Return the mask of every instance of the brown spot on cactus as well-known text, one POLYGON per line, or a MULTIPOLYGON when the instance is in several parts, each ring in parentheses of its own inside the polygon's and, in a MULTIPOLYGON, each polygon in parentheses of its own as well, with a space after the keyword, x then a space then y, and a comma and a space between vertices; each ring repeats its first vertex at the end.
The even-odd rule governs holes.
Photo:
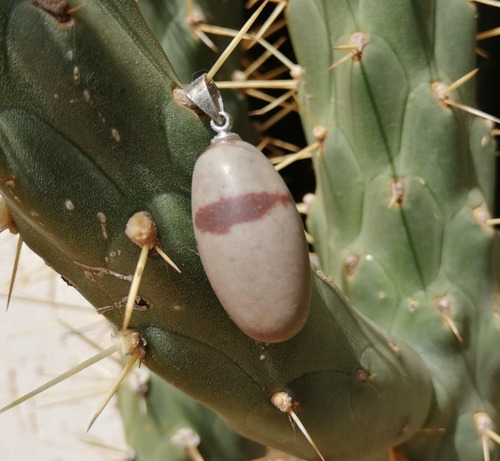
POLYGON ((125 232, 129 239, 138 246, 141 247, 148 244, 149 249, 153 249, 157 240, 157 231, 156 226, 149 212, 141 211, 134 214, 128 221, 125 232))
MULTIPOLYGON (((500 445, 500 437, 495 431, 495 426, 493 421, 489 415, 484 411, 478 411, 473 414, 473 421, 476 432, 480 439, 483 449, 483 453, 488 454, 488 456, 494 442, 500 445)), ((485 456, 485 460, 490 459, 485 456)))
POLYGON ((61 279, 69 286, 71 287, 75 287, 75 285, 70 279, 66 277, 61 275, 61 279))
MULTIPOLYGON (((96 311, 100 314, 111 311, 116 309, 120 309, 125 307, 128 301, 128 297, 124 297, 119 301, 112 304, 112 305, 96 308, 96 311)), ((134 306, 133 304, 133 309, 137 311, 146 311, 152 307, 152 303, 146 299, 140 296, 136 296, 134 306)))
POLYGON ((500 123, 500 118, 499 118, 470 106, 456 101, 450 97, 450 93, 452 92, 469 80, 475 76, 479 69, 476 68, 449 85, 442 82, 434 82, 431 86, 433 93, 443 109, 449 109, 452 107, 466 112, 494 123, 500 123))
POLYGON ((130 288, 127 303, 125 309, 122 332, 128 329, 134 306, 134 302, 136 298, 149 252, 149 251, 155 247, 158 238, 156 226, 150 214, 145 211, 141 211, 134 214, 127 223, 125 233, 131 241, 141 248, 141 251, 130 288))
POLYGON ((438 81, 431 83, 431 88, 432 92, 439 103, 443 109, 448 109, 450 108, 448 104, 446 102, 448 98, 448 96, 445 91, 447 87, 445 83, 438 81))
POLYGON ((106 394, 91 420, 87 430, 88 431, 92 426, 103 410, 116 392, 121 383, 130 371, 138 359, 141 364, 143 362, 146 356, 146 348, 147 342, 137 331, 128 329, 126 330, 122 330, 119 337, 121 341, 122 349, 122 353, 125 355, 131 355, 130 359, 124 367, 122 371, 106 394))
POLYGON ((325 126, 319 125, 317 125, 313 127, 313 135, 316 141, 322 144, 325 140, 327 138, 328 132, 328 128, 325 126))
POLYGON ((361 62, 363 52, 365 48, 368 43, 368 36, 363 32, 356 32, 351 35, 349 42, 350 45, 356 48, 352 50, 352 57, 353 61, 357 62, 361 62))
POLYGON ((271 403, 279 410, 284 413, 287 413, 290 419, 290 423, 293 420, 299 429, 308 441, 322 461, 325 461, 325 459, 319 450, 316 444, 313 440, 297 415, 296 412, 299 408, 299 403, 293 400, 291 396, 287 392, 281 391, 279 392, 275 392, 271 397, 271 403))
POLYGON ((126 305, 122 330, 127 330, 131 318, 134 305, 134 301, 136 298, 149 251, 155 246, 157 239, 157 233, 156 226, 151 216, 148 212, 142 211, 134 214, 128 221, 125 232, 132 242, 141 247, 141 251, 132 282, 129 292, 127 303, 126 305))
POLYGON ((332 70, 350 59, 355 62, 361 62, 364 50, 368 43, 368 36, 363 32, 358 32, 351 34, 348 45, 343 45, 337 46, 332 49, 337 50, 343 50, 350 51, 350 53, 332 64, 328 69, 329 71, 332 70))
POLYGON ((196 113, 200 117, 205 115, 201 109, 193 103, 193 101, 187 97, 185 90, 180 88, 174 88, 172 94, 173 100, 179 104, 184 106, 196 113))
POLYGON ((399 347, 394 341, 390 341, 389 340, 388 345, 390 349, 396 356, 400 356, 401 352, 399 347))
POLYGON ((448 296, 436 297, 434 301, 435 306, 440 314, 444 323, 448 326, 458 340, 463 344, 463 338, 452 316, 452 305, 451 300, 448 296))
POLYGON ((395 178, 390 181, 390 199, 388 207, 389 209, 395 206, 402 206, 404 202, 405 198, 405 190, 406 188, 404 179, 400 178, 395 178))
POLYGON ((150 250, 155 249, 166 262, 178 272, 181 272, 177 266, 163 251, 158 244, 158 235, 156 225, 150 213, 146 211, 136 212, 129 220, 124 232, 131 241, 141 248, 141 252, 136 267, 130 288, 126 305, 122 329, 127 331, 134 307, 134 300, 136 300, 144 269, 147 259, 150 250))
POLYGON ((64 28, 70 28, 74 26, 74 21, 72 13, 75 11, 71 9, 67 0, 29 0, 34 5, 52 16, 60 25, 64 25, 64 28))
POLYGON ((408 461, 408 460, 397 448, 393 447, 389 450, 389 461, 408 461))
POLYGON ((10 175, 3 178, 2 177, 2 181, 11 192, 16 186, 16 178, 14 175, 10 175))
POLYGON ((409 300, 408 305, 408 310, 412 313, 416 311, 418 307, 418 303, 417 302, 413 300, 409 300))
POLYGON ((478 224, 484 231, 491 232, 492 228, 489 220, 490 216, 488 212, 488 211, 484 205, 479 205, 481 206, 476 207, 472 210, 473 216, 475 220, 478 224))
POLYGON ((345 272, 348 277, 353 277, 360 261, 360 255, 353 253, 349 253, 344 259, 344 268, 345 272))
POLYGON ((369 374, 366 370, 359 368, 355 370, 354 375, 355 382, 366 383, 370 384, 372 380, 372 375, 369 374))
POLYGON ((206 19, 204 15, 201 11, 192 9, 192 3, 188 3, 188 13, 186 19, 186 23, 190 29, 193 36, 199 39, 209 48, 215 53, 218 53, 219 51, 217 47, 213 42, 200 27, 203 23, 206 23, 206 19))
POLYGON ((319 278, 326 283, 331 286, 335 286, 334 282, 333 282, 332 278, 327 275, 322 271, 319 269, 318 268, 315 272, 318 277, 319 278))
POLYGON ((108 238, 107 227, 107 219, 104 213, 100 212, 97 213, 97 218, 99 219, 101 226, 102 235, 105 240, 108 238))

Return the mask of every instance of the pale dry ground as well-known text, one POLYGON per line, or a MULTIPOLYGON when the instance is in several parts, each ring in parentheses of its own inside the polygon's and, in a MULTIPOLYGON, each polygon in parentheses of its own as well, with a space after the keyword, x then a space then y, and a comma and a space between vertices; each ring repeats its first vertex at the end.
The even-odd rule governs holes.
MULTIPOLYGON (((7 313, 6 309, 7 293, 18 238, 3 231, 0 235, 0 336, 2 344, 0 351, 0 408, 73 366, 100 351, 88 344, 61 322, 66 322, 104 349, 112 344, 112 332, 106 323, 76 291, 68 286, 24 245, 13 297, 7 313)), ((83 461, 116 461, 128 459, 121 422, 114 398, 87 434, 86 428, 105 392, 121 369, 117 362, 108 358, 27 402, 0 415, 0 458, 5 461, 56 461, 60 460, 83 461)))
MULTIPOLYGON (((62 281, 60 277, 24 245, 22 251, 14 292, 8 312, 6 310, 7 296, 18 237, 4 232, 0 234, 0 336, 2 343, 0 350, 0 407, 4 406, 113 344, 112 331, 102 316, 98 315, 85 299, 62 281), (99 349, 87 343, 81 335, 98 345, 99 349)), ((14 408, 0 415, 0 460, 5 461, 129 461, 133 456, 126 444, 119 412, 114 397, 87 434, 86 429, 104 395, 120 372, 122 366, 112 359, 108 358, 14 408)), ((264 461, 301 461, 296 458, 276 452, 264 461)))

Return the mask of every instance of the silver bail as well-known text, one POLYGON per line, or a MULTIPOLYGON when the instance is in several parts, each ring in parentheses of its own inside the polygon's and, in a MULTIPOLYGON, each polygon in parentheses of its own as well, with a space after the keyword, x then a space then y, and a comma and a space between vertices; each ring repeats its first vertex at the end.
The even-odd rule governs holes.
POLYGON ((219 90, 213 80, 206 81, 206 74, 204 74, 192 82, 190 86, 186 90, 186 96, 201 110, 206 114, 218 125, 224 124, 224 118, 220 112, 224 112, 223 103, 219 90))

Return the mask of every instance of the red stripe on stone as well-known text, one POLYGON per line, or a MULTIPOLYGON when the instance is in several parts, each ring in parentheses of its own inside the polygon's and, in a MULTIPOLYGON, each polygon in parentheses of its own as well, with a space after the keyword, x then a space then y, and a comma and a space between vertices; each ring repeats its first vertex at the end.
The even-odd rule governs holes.
POLYGON ((202 207, 196 212, 195 219, 195 223, 196 228, 203 232, 207 232, 220 235, 228 233, 233 225, 247 222, 256 221, 263 218, 272 208, 279 204, 285 206, 292 202, 292 197, 288 194, 273 194, 265 192, 258 193, 248 193, 233 197, 224 198, 202 207))

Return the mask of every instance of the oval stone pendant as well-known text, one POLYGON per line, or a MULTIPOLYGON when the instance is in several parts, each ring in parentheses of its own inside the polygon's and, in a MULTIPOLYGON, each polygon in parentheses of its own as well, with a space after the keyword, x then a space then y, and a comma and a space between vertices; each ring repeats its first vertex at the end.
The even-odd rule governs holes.
POLYGON ((221 109, 211 123, 212 128, 218 133, 196 163, 192 180, 192 213, 195 236, 201 260, 207 276, 220 302, 230 317, 243 333, 256 340, 269 343, 285 341, 298 333, 307 321, 310 309, 310 269, 308 251, 303 226, 295 204, 283 180, 263 154, 250 144, 241 140, 239 136, 229 131, 231 122, 228 114, 221 109))

